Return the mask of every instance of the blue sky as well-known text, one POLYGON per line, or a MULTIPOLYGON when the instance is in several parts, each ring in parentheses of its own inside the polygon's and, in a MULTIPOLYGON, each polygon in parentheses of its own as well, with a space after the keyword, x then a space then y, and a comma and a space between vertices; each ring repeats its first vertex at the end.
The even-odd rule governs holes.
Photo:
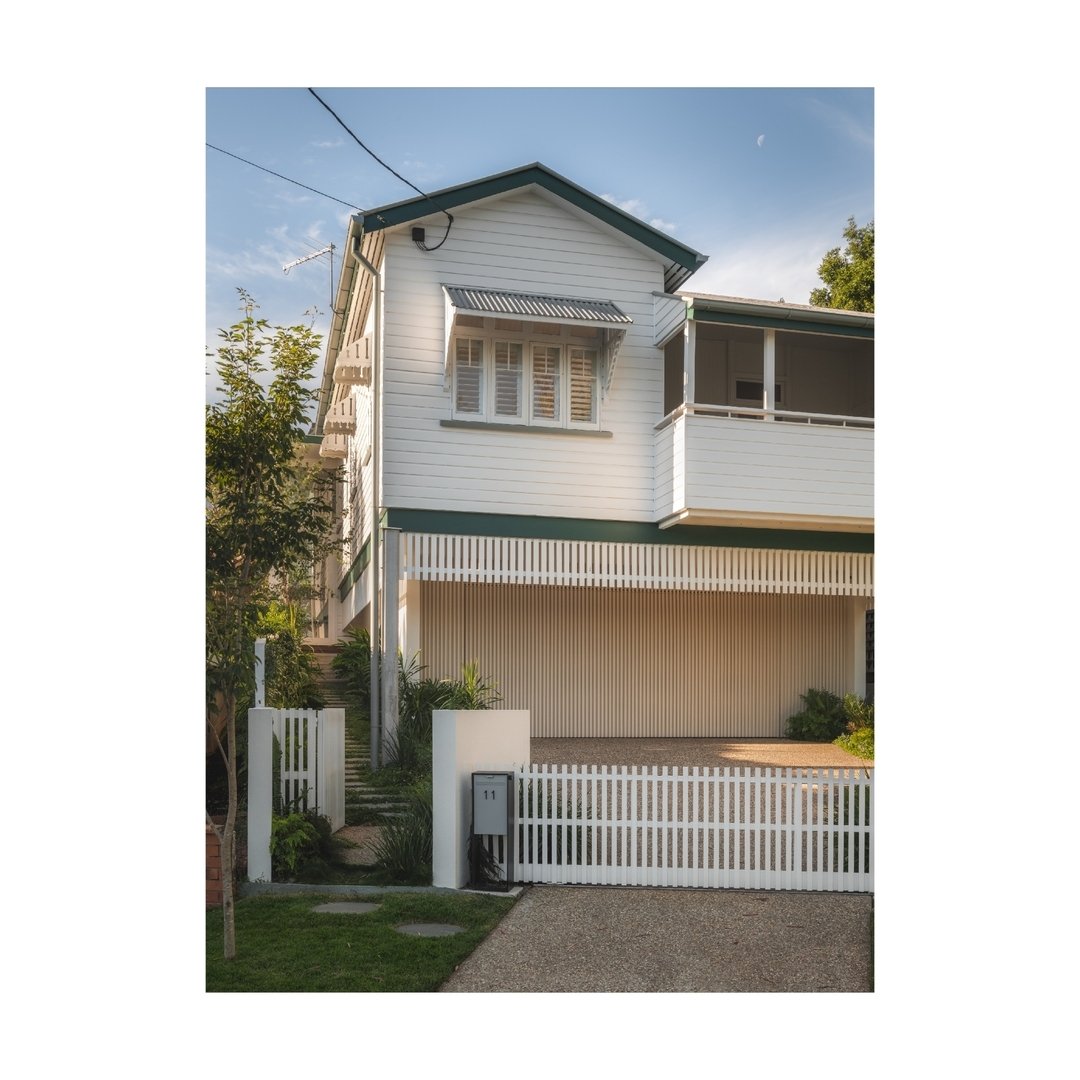
MULTIPOLYGON (((872 89, 323 89, 315 89, 372 151, 425 192, 539 161, 709 256, 709 262, 684 286, 702 291, 804 303, 818 280, 815 270, 826 249, 840 244, 848 216, 863 224, 874 216, 874 98, 872 89)), ((334 242, 337 271, 349 208, 208 148, 206 154, 207 344, 214 348, 217 329, 235 320, 238 285, 253 293, 270 322, 298 322, 310 311, 320 333, 329 328, 330 268, 326 255, 283 273, 282 266, 334 242)), ((416 193, 367 155, 305 88, 279 89, 209 89, 206 98, 206 142, 363 210, 410 197, 416 193)))

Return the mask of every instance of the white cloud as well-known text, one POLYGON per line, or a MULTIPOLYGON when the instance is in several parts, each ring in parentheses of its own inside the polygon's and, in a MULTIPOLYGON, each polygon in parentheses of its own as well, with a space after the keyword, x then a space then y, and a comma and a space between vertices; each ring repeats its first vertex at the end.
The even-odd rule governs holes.
POLYGON ((784 300, 790 303, 808 304, 811 290, 822 285, 816 271, 825 252, 837 244, 833 229, 811 227, 798 232, 745 237, 734 246, 719 239, 703 250, 717 252, 684 286, 688 290, 766 300, 784 300))
POLYGON ((621 200, 606 192, 599 197, 611 203, 621 210, 649 223, 652 227, 665 232, 672 233, 677 229, 677 225, 658 217, 649 218, 649 208, 643 200, 636 198, 621 200))
POLYGON ((253 251, 228 252, 212 248, 207 248, 207 276, 215 276, 227 279, 232 282, 246 282, 254 278, 279 278, 282 273, 281 266, 288 258, 283 259, 268 245, 253 251))
POLYGON ((336 140, 313 141, 311 145, 316 148, 323 149, 330 149, 337 148, 344 145, 344 140, 340 138, 336 140))
POLYGON ((312 201, 313 196, 287 188, 282 188, 275 193, 275 198, 280 201, 290 205, 302 205, 312 201))
POLYGON ((816 98, 809 98, 808 104, 821 120, 838 132, 852 141, 873 150, 874 142, 873 132, 864 127, 853 115, 831 104, 816 98))

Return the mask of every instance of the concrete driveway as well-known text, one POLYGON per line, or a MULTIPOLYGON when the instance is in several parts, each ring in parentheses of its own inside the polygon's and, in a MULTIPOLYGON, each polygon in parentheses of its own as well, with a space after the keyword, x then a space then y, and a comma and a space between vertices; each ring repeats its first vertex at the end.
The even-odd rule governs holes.
POLYGON ((872 894, 602 887, 530 886, 508 916, 444 984, 440 992, 868 992, 872 990, 872 894))

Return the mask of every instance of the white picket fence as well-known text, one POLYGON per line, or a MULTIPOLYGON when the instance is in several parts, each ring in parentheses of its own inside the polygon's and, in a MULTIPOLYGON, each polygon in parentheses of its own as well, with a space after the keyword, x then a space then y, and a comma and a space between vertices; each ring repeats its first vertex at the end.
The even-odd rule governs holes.
POLYGON ((273 711, 273 734, 277 740, 280 803, 276 809, 281 813, 311 809, 330 818, 334 831, 344 826, 344 709, 313 710, 281 709, 273 711))
MULTIPOLYGON (((517 771, 518 799, 512 880, 522 882, 678 886, 862 892, 873 892, 873 777, 870 769, 697 768, 533 765, 517 771)), ((501 842, 493 848, 506 878, 505 853, 501 842)))

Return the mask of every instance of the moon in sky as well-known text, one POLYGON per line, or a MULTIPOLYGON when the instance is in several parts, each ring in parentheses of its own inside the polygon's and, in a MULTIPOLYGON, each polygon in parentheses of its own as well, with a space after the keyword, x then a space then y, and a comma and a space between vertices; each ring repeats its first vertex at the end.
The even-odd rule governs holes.
POLYGON ((759 147, 763 146, 765 139, 765 134, 761 134, 757 137, 756 142, 757 146, 759 147))

